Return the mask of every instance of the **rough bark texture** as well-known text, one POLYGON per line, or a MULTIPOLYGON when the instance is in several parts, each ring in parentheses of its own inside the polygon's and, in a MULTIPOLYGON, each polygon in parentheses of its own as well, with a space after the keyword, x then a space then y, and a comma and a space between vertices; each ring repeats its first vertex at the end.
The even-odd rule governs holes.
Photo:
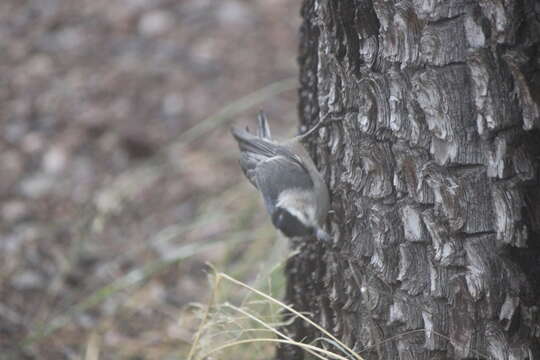
MULTIPOLYGON (((314 319, 368 359, 540 359, 540 193, 538 169, 540 147, 540 7, 534 0, 417 0, 403 1, 365 0, 305 0, 302 12, 303 20, 299 61, 301 68, 300 111, 304 124, 312 124, 329 113, 343 119, 321 131, 311 150, 330 187, 334 212, 328 222, 334 238, 331 247, 313 241, 299 243, 300 253, 289 260, 287 268, 288 284, 286 299, 298 309, 312 313, 314 319)), ((298 339, 315 339, 320 335, 297 320, 288 330, 298 339)), ((278 359, 302 359, 302 353, 285 346, 278 351, 278 359)))

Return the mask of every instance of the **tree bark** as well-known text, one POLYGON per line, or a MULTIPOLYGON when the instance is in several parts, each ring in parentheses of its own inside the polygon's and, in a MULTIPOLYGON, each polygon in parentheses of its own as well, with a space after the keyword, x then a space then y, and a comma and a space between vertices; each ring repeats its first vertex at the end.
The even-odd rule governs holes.
MULTIPOLYGON (((333 212, 328 224, 333 236, 332 246, 309 240, 295 245, 300 251, 288 261, 286 272, 288 282, 286 300, 299 310, 311 313, 314 319, 366 359, 540 359, 540 191, 538 172, 540 146, 540 6, 533 0, 421 0, 399 1, 371 0, 304 0, 300 44, 300 117, 307 128, 328 114, 343 119, 321 130, 310 149, 330 188, 333 212)), ((286 329, 298 340, 314 340, 322 335, 300 320, 286 329)), ((279 348, 278 359, 303 359, 303 352, 287 347, 279 348)))

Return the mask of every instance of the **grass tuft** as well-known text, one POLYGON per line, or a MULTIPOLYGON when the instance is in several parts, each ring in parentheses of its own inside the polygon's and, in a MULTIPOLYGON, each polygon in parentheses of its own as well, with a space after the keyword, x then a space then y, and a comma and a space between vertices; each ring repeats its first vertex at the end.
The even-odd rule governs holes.
MULTIPOLYGON (((202 360, 213 354, 227 352, 234 352, 222 358, 248 359, 245 354, 249 354, 249 359, 266 359, 272 356, 276 344, 288 344, 297 346, 318 359, 363 360, 362 357, 306 315, 268 294, 226 274, 212 269, 212 292, 202 314, 200 324, 193 341, 187 360, 202 360), (279 329, 286 324, 280 321, 283 311, 287 311, 294 315, 289 320, 301 319, 318 330, 324 335, 322 342, 334 344, 339 353, 315 345, 293 340, 279 329), (233 285, 246 293, 244 300, 238 306, 226 300, 218 301, 220 290, 226 282, 233 285)), ((281 270, 281 267, 275 267, 272 271, 281 270)), ((272 288, 270 281, 267 285, 272 288)))

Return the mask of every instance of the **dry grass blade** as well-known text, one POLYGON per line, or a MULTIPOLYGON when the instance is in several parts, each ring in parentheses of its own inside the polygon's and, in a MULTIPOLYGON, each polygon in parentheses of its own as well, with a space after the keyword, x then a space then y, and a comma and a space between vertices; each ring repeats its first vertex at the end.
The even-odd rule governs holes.
POLYGON ((281 307, 286 309, 305 321, 314 327, 336 343, 338 344, 357 360, 363 360, 363 358, 338 339, 325 329, 310 319, 306 316, 280 301, 266 294, 243 283, 231 277, 224 273, 220 273, 216 275, 225 279, 248 290, 253 292, 274 303, 275 303, 281 307))
POLYGON ((100 348, 100 341, 101 343, 100 337, 96 332, 92 332, 90 336, 87 344, 86 351, 84 359, 87 360, 99 360, 100 348))
MULTIPOLYGON (((220 279, 217 275, 216 277, 215 275, 211 293, 210 295, 207 306, 206 306, 204 314, 198 329, 195 335, 194 340, 187 358, 187 360, 191 360, 195 354, 196 349, 202 334, 204 327, 208 320, 210 315, 210 310, 215 300, 220 279)), ((215 270, 212 266, 211 268, 215 274, 215 270)))
POLYGON ((330 358, 334 359, 347 360, 353 358, 359 360, 363 360, 360 356, 320 326, 302 314, 278 300, 269 295, 227 275, 221 272, 214 272, 214 278, 212 292, 206 307, 190 350, 187 360, 201 359, 213 353, 233 347, 237 345, 245 344, 266 342, 277 343, 284 343, 300 347, 314 356, 320 359, 326 359, 330 358), (251 309, 254 304, 258 305, 273 304, 277 305, 279 309, 286 309, 292 313, 298 318, 300 318, 312 325, 328 337, 327 342, 334 345, 337 349, 343 352, 343 356, 332 351, 313 345, 295 341, 276 328, 275 324, 271 324, 265 321, 261 314, 254 315, 252 312, 245 309, 251 309), (204 346, 199 346, 202 338, 206 339, 213 334, 209 329, 214 329, 219 322, 220 317, 227 318, 230 324, 232 317, 227 314, 227 309, 232 310, 237 313, 244 315, 246 320, 250 320, 261 326, 264 331, 271 331, 279 338, 275 339, 271 338, 267 339, 258 338, 246 339, 229 339, 229 341, 210 350, 206 350, 204 346), (217 305, 215 304, 218 287, 223 284, 222 279, 248 290, 248 294, 255 294, 262 297, 264 301, 254 301, 247 303, 244 300, 239 307, 227 302, 217 305), (212 307, 217 311, 211 312, 212 307), (216 323, 216 316, 218 320, 216 323))
POLYGON ((278 343, 293 345, 300 347, 306 350, 310 350, 314 352, 318 352, 327 356, 334 359, 343 360, 350 360, 347 358, 342 356, 321 348, 311 345, 299 342, 286 340, 282 339, 268 338, 257 338, 251 339, 241 340, 225 344, 217 347, 203 354, 200 358, 204 358, 212 354, 223 350, 227 348, 232 347, 243 344, 253 343, 257 342, 278 343))
MULTIPOLYGON (((246 316, 274 333, 284 339, 290 342, 292 345, 295 341, 286 335, 255 316, 244 310, 231 304, 228 303, 224 305, 246 316)), ((320 359, 324 359, 323 357, 315 352, 309 348, 305 348, 308 352, 320 359)))

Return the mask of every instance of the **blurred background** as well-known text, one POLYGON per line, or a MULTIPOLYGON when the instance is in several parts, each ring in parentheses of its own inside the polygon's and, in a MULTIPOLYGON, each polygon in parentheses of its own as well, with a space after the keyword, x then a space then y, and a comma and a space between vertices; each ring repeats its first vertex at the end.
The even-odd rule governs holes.
MULTIPOLYGON (((300 0, 1 0, 0 11, 0 359, 184 359, 198 323, 188 304, 206 301, 210 287, 206 262, 251 285, 283 258, 287 246, 273 230, 255 190, 245 180, 237 163, 238 150, 229 133, 230 124, 254 126, 257 110, 266 110, 275 134, 292 135, 296 128, 297 45, 300 0)), ((272 286, 281 287, 279 275, 272 286)))

